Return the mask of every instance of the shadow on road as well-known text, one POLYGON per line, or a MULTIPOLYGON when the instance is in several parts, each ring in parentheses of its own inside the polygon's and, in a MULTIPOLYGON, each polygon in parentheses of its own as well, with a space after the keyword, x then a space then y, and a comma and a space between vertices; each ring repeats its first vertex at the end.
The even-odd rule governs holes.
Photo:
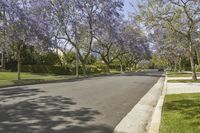
POLYGON ((27 87, 16 87, 14 88, 4 89, 0 89, 0 101, 2 102, 6 102, 10 100, 14 100, 16 98, 22 98, 24 97, 29 98, 27 97, 38 95, 36 94, 46 92, 36 88, 32 89, 28 89, 27 87))
POLYGON ((30 99, 24 101, 20 101, 13 104, 0 105, 0 132, 3 133, 111 133, 112 129, 104 125, 93 125, 89 123, 94 121, 96 116, 101 114, 99 111, 88 108, 83 107, 77 108, 74 107, 77 103, 70 98, 59 96, 41 96, 36 98, 32 98, 29 96, 37 95, 37 93, 44 93, 38 89, 31 89, 23 88, 17 87, 19 88, 4 89, 0 91, 0 95, 1 99, 5 100, 10 98, 23 97, 30 97, 30 99))

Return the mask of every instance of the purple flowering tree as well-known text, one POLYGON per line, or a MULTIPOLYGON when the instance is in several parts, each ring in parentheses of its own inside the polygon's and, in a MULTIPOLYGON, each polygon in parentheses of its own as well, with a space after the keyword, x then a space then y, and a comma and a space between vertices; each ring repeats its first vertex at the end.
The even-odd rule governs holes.
POLYGON ((33 11, 31 6, 30 5, 30 1, 16 0, 15 1, 11 0, 4 0, 0 1, 0 6, 2 10, 4 16, 0 18, 2 18, 4 23, 1 25, 1 29, 3 30, 6 35, 8 41, 7 41, 6 45, 9 45, 15 48, 17 62, 18 62, 17 68, 18 74, 18 80, 22 79, 21 78, 20 76, 21 68, 21 51, 24 45, 31 45, 38 48, 46 48, 48 47, 46 46, 51 44, 50 37, 46 29, 45 25, 37 25, 39 24, 37 20, 32 15, 33 11))

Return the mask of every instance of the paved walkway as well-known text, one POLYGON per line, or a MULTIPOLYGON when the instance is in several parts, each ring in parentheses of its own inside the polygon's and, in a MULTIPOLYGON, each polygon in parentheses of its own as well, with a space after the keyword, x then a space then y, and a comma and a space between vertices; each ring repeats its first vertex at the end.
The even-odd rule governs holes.
MULTIPOLYGON (((168 80, 192 80, 192 77, 168 77, 168 80)), ((200 77, 196 77, 199 79, 200 79, 200 77)))
MULTIPOLYGON (((167 83, 167 94, 174 94, 189 93, 200 93, 200 83, 167 83)), ((193 78, 191 77, 167 77, 167 80, 190 80, 193 78)), ((200 77, 197 78, 200 79, 200 77)))
POLYGON ((200 93, 200 83, 167 83, 167 94, 174 94, 189 93, 200 93))

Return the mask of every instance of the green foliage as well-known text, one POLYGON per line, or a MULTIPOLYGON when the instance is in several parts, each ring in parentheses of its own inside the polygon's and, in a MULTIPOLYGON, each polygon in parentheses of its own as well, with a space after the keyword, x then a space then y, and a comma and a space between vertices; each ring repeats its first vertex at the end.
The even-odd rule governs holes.
POLYGON ((197 66, 197 71, 200 72, 200 65, 197 66))
POLYGON ((25 45, 22 47, 21 54, 21 60, 22 64, 26 64, 24 65, 31 64, 36 64, 38 62, 37 55, 38 55, 35 50, 34 47, 25 45))
POLYGON ((41 65, 22 65, 22 69, 21 67, 22 72, 26 72, 37 73, 47 73, 54 74, 65 75, 69 74, 67 75, 73 74, 72 68, 71 70, 70 67, 63 67, 57 66, 41 65))
MULTIPOLYGON (((98 69, 98 67, 94 65, 86 65, 86 69, 87 73, 91 74, 100 73, 102 72, 102 69, 98 69)), ((83 74, 83 71, 82 68, 80 73, 83 74)))
POLYGON ((88 56, 87 63, 88 65, 92 65, 92 64, 96 63, 97 59, 96 58, 93 54, 91 54, 88 56))
POLYGON ((65 64, 72 64, 76 59, 76 53, 74 52, 67 52, 69 53, 64 53, 62 58, 62 62, 65 64))
MULTIPOLYGON (((63 75, 74 75, 75 73, 75 66, 70 66, 70 65, 62 67, 60 66, 56 66, 40 65, 22 65, 22 72, 40 73, 42 73, 56 74, 63 75)), ((86 70, 88 74, 92 74, 104 72, 104 70, 100 69, 96 66, 92 65, 86 65, 86 70)), ((83 70, 81 66, 79 66, 79 73, 82 74, 83 74, 83 70)))
POLYGON ((40 54, 38 57, 39 60, 37 64, 44 65, 56 65, 60 63, 60 59, 58 55, 55 53, 51 51, 48 51, 50 52, 40 54))
POLYGON ((103 72, 106 72, 107 70, 107 66, 105 64, 101 63, 95 63, 94 65, 100 70, 103 72))
POLYGON ((154 65, 154 68, 161 68, 159 67, 167 68, 167 61, 164 59, 160 59, 157 54, 153 54, 152 57, 151 63, 155 64, 154 65))

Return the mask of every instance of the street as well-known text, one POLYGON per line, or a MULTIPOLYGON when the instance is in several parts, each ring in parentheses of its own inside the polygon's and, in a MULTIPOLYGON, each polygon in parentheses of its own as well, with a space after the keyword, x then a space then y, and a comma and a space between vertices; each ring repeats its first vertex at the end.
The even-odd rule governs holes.
POLYGON ((2 88, 0 90, 0 132, 3 133, 111 133, 115 127, 121 120, 148 91, 157 81, 161 75, 161 73, 152 71, 150 72, 130 73, 126 74, 101 77, 89 78, 84 80, 59 83, 41 84, 18 87, 2 88))

